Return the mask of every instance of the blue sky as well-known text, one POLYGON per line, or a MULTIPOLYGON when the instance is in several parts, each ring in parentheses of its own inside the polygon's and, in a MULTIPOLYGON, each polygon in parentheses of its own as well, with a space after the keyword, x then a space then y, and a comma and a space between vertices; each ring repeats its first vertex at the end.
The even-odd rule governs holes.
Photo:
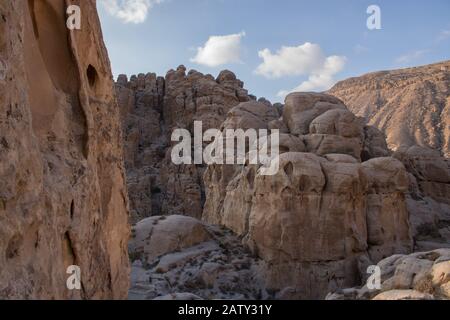
POLYGON ((269 99, 273 102, 282 101, 285 93, 297 88, 320 91, 336 81, 374 71, 420 65, 450 59, 450 0, 413 1, 393 0, 317 0, 313 1, 299 0, 99 0, 98 6, 106 44, 108 48, 114 75, 124 73, 128 75, 151 72, 164 76, 168 70, 182 64, 188 68, 215 75, 225 68, 235 72, 252 94, 269 99), (381 10, 381 30, 368 30, 366 23, 369 16, 366 11, 371 4, 377 4, 381 10))

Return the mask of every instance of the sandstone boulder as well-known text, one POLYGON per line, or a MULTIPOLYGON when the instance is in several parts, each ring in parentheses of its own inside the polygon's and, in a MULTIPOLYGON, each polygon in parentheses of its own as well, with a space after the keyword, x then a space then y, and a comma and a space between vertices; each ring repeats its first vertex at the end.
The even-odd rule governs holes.
POLYGON ((209 240, 211 237, 203 224, 197 220, 193 218, 185 216, 171 215, 173 216, 163 217, 159 216, 147 218, 141 221, 134 226, 132 230, 133 234, 133 240, 131 241, 129 250, 144 263, 150 263, 158 257, 167 253, 181 250, 209 240))
POLYGON ((168 217, 152 217, 139 222, 134 229, 134 235, 130 242, 130 256, 132 261, 131 282, 129 298, 134 300, 149 299, 163 300, 194 299, 262 299, 273 298, 265 290, 260 271, 260 261, 254 258, 237 237, 229 231, 225 229, 208 225, 190 217, 182 216, 172 216, 168 217))
POLYGON ((286 97, 285 104, 283 111, 283 119, 292 134, 301 135, 308 134, 310 125, 313 120, 322 114, 333 109, 339 109, 346 110, 346 108, 340 100, 334 97, 327 95, 311 93, 291 93, 286 97))
POLYGON ((340 290, 327 296, 329 300, 340 299, 363 299, 386 300, 419 300, 442 299, 449 299, 450 269, 450 249, 439 249, 428 252, 421 252, 408 255, 395 255, 382 260, 378 264, 381 270, 381 289, 368 289, 367 285, 357 288, 340 290))
POLYGON ((225 121, 224 122, 221 127, 223 130, 230 129, 243 129, 244 131, 250 129, 268 129, 268 122, 275 120, 279 118, 278 111, 270 105, 265 104, 260 102, 251 101, 249 102, 242 103, 230 110, 225 121))

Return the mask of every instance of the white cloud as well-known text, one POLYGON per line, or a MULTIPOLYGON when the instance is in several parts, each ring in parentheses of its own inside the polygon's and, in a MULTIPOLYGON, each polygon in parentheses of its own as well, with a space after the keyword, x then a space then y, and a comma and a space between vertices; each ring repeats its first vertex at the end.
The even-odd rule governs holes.
POLYGON ((449 38, 450 38, 450 30, 442 30, 439 34, 437 38, 437 40, 438 42, 443 41, 449 38))
POLYGON ((242 33, 220 36, 210 36, 209 38, 203 47, 198 47, 196 56, 189 61, 210 67, 215 67, 226 64, 233 63, 240 63, 241 61, 240 57, 241 51, 241 39, 245 36, 245 32, 240 32, 242 33))
POLYGON ((283 90, 278 93, 278 96, 283 97, 291 92, 298 91, 310 91, 325 90, 331 87, 335 83, 334 76, 338 73, 343 70, 347 59, 343 56, 326 56, 319 45, 307 42, 296 47, 288 47, 284 46, 274 54, 269 49, 259 50, 259 56, 263 59, 263 63, 258 66, 254 73, 270 78, 279 78, 285 76, 308 76, 308 79, 292 90, 283 90))
POLYGON ((395 62, 399 64, 406 64, 412 62, 421 58, 427 53, 430 51, 428 50, 418 50, 411 52, 401 56, 396 59, 395 62))
POLYGON ((125 23, 133 23, 137 24, 141 23, 145 21, 150 10, 155 4, 159 4, 165 0, 101 0, 104 6, 109 14, 119 19, 125 23))

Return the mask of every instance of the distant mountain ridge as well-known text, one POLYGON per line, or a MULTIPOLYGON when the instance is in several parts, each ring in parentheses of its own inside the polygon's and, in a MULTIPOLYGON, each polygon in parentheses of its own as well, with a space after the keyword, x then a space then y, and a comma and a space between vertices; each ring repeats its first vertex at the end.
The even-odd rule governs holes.
POLYGON ((347 79, 336 84, 328 93, 341 99, 353 113, 366 119, 369 125, 375 126, 385 134, 390 148, 396 150, 403 146, 411 146, 416 144, 420 146, 433 148, 440 151, 443 156, 450 157, 450 60, 442 62, 418 67, 388 71, 381 71, 347 79))

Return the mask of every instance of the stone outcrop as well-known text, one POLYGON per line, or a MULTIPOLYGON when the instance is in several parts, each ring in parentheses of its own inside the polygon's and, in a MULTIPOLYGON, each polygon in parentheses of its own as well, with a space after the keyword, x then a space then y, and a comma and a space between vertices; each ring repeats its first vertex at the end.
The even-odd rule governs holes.
POLYGON ((168 217, 156 216, 144 219, 133 228, 133 234, 130 244, 130 254, 132 262, 131 284, 129 298, 135 300, 187 300, 210 299, 248 299, 252 300, 270 298, 264 287, 259 269, 260 260, 253 258, 251 254, 242 244, 238 238, 229 231, 219 227, 213 227, 191 217, 173 215, 168 217))
POLYGON ((328 295, 326 299, 333 300, 352 300, 356 299, 361 300, 421 300, 444 299, 450 299, 450 249, 440 249, 432 251, 416 253, 408 255, 395 255, 381 261, 377 264, 381 271, 381 289, 369 289, 367 284, 361 287, 340 290, 328 295))
POLYGON ((407 200, 408 211, 410 212, 410 218, 416 251, 425 251, 439 248, 450 247, 450 169, 448 159, 441 157, 438 151, 432 149, 415 146, 411 147, 401 148, 394 153, 393 156, 403 162, 409 173, 410 185, 409 194, 407 200))
MULTIPOLYGON (((210 165, 205 173, 206 201, 202 218, 209 223, 224 225, 238 234, 254 253, 264 260, 264 279, 268 290, 283 298, 324 298, 327 292, 359 282, 359 269, 368 264, 378 261, 395 253, 410 253, 412 246, 406 198, 409 187, 409 176, 402 163, 394 158, 377 156, 390 154, 376 129, 364 126, 363 121, 352 114, 339 99, 323 94, 295 93, 287 96, 281 120, 287 128, 280 138, 279 172, 272 176, 265 176, 260 173, 258 166, 250 165, 242 166, 210 165), (369 146, 369 141, 378 141, 373 146, 369 146)), ((246 103, 242 103, 230 111, 229 116, 224 124, 233 123, 235 128, 240 124, 254 123, 260 128, 266 123, 273 123, 273 118, 255 117, 255 112, 248 116, 242 110, 246 110, 246 103), (236 120, 236 114, 241 116, 236 120)))
POLYGON ((66 28, 65 1, 32 0, 28 1, 0 1, 0 8, 0 190, 0 299, 24 298, 35 299, 126 299, 128 286, 128 262, 127 245, 129 230, 127 219, 127 198, 122 156, 122 144, 119 111, 114 97, 113 84, 108 57, 103 42, 94 0, 76 1, 83 12, 81 30, 70 31, 66 28), (71 264, 81 267, 81 290, 67 290, 66 281, 69 276, 66 271, 71 264))
MULTIPOLYGON (((399 150, 392 155, 404 163, 406 168, 414 177, 417 190, 425 196, 428 196, 439 202, 445 203, 450 205, 450 159, 444 158, 440 156, 438 151, 432 149, 415 146, 399 150)), ((416 191, 416 196, 419 197, 419 196, 416 191)))
POLYGON ((440 63, 424 66, 398 70, 376 72, 342 81, 335 85, 328 93, 340 98, 354 114, 365 118, 368 124, 377 127, 386 135, 389 149, 396 150, 400 147, 408 147, 417 145, 438 150, 442 156, 450 157, 450 61, 445 61, 440 63))
MULTIPOLYGON (((450 61, 401 70, 377 72, 342 81, 332 88, 329 93, 342 99, 353 113, 363 117, 368 124, 378 128, 386 135, 389 148, 395 151, 392 156, 403 162, 410 175, 410 187, 407 203, 416 250, 429 250, 450 246, 450 240, 450 169, 448 157, 450 156, 450 70, 450 61)), ((364 148, 363 159, 369 156, 385 156, 384 138, 375 132, 371 133, 366 130, 367 144, 364 148)))
POLYGON ((213 128, 220 128, 229 110, 241 102, 251 99, 240 80, 230 71, 222 71, 216 79, 209 75, 204 75, 194 70, 187 72, 183 65, 174 70, 170 70, 164 78, 151 73, 132 76, 129 81, 125 75, 119 76, 116 85, 116 90, 121 111, 124 134, 125 158, 131 206, 132 221, 136 222, 143 218, 155 215, 179 214, 200 218, 204 201, 204 189, 202 179, 204 166, 191 165, 175 166, 171 160, 171 135, 174 129, 188 129, 192 134, 194 121, 202 121, 204 131, 213 128))

